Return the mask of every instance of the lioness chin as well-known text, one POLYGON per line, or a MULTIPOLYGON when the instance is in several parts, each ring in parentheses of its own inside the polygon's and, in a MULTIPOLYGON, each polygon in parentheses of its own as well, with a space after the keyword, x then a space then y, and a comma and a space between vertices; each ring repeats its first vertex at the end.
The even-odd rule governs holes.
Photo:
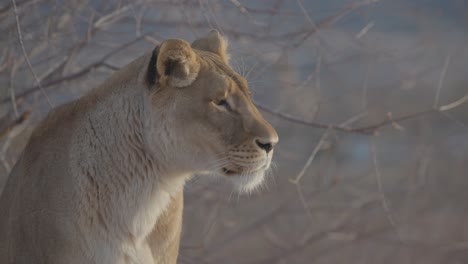
POLYGON ((140 263, 176 263, 181 230, 184 182, 194 174, 216 174, 234 181, 241 191, 250 191, 262 182, 265 172, 269 168, 274 146, 278 140, 277 132, 263 118, 252 102, 246 81, 229 67, 225 41, 215 30, 207 36, 190 43, 176 39, 166 40, 152 52, 139 58, 114 74, 102 84, 80 99, 54 109, 36 128, 10 176, 0 198, 0 263, 30 264, 41 263, 54 264, 97 263, 101 264, 140 263))

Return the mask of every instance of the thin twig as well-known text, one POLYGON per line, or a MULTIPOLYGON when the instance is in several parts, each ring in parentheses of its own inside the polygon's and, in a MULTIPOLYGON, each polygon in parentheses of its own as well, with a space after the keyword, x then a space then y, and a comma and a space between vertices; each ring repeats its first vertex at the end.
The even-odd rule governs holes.
POLYGON ((467 102, 468 102, 468 92, 466 95, 461 98, 453 102, 439 107, 438 110, 444 112, 442 111, 447 111, 457 107, 467 102))
POLYGON ((428 109, 430 110, 425 110, 401 116, 397 118, 391 118, 391 115, 387 117, 388 118, 376 124, 362 127, 355 128, 349 129, 352 131, 350 132, 369 134, 375 134, 376 131, 381 128, 386 126, 395 124, 395 123, 420 117, 425 115, 435 113, 439 111, 432 109, 428 109))
POLYGON ((0 133, 0 139, 4 142, 0 150, 0 161, 6 169, 7 174, 10 172, 11 168, 6 158, 8 150, 12 140, 13 139, 26 128, 27 124, 31 111, 25 111, 21 116, 17 118, 10 124, 5 127, 0 133))
POLYGON ((340 215, 334 219, 324 228, 314 233, 308 235, 302 239, 301 243, 290 248, 277 254, 273 254, 264 259, 257 261, 251 262, 249 263, 262 264, 280 263, 280 261, 285 260, 290 257, 298 253, 303 250, 314 241, 319 241, 324 239, 332 232, 337 231, 349 222, 350 218, 354 216, 356 211, 361 209, 365 206, 376 201, 375 197, 369 197, 369 198, 358 201, 352 205, 350 209, 344 212, 340 215))
POLYGON ((365 75, 362 88, 361 101, 361 105, 364 112, 367 108, 368 104, 368 85, 370 74, 371 73, 374 60, 373 60, 368 63, 368 64, 365 75))
POLYGON ((291 245, 283 238, 281 237, 273 230, 266 225, 265 225, 261 228, 262 230, 264 235, 270 243, 276 246, 281 249, 285 250, 289 249, 291 245))
POLYGON ((18 117, 19 117, 19 114, 17 105, 15 95, 15 91, 13 79, 14 71, 14 66, 10 74, 9 87, 11 101, 15 116, 18 117))
POLYGON ((10 89, 10 94, 12 105, 14 112, 15 116, 18 117, 19 115, 18 109, 15 97, 15 92, 13 87, 11 84, 9 91, 10 89))
POLYGON ((95 28, 102 28, 109 24, 114 22, 122 18, 122 14, 131 9, 133 5, 137 5, 140 3, 132 3, 134 4, 129 4, 122 7, 102 17, 95 22, 94 25, 95 28))
MULTIPOLYGON (((323 55, 319 54, 317 60, 315 71, 315 88, 317 92, 317 98, 321 98, 322 91, 321 88, 321 76, 322 60, 322 56, 323 55)), ((320 101, 316 102, 316 106, 312 114, 312 119, 315 120, 319 114, 320 110, 320 107, 322 102, 319 100, 320 101)))
POLYGON ((230 0, 230 2, 238 8, 241 13, 247 14, 248 12, 247 10, 239 1, 235 0, 230 0))
POLYGON ((379 195, 380 193, 381 202, 387 218, 392 227, 393 227, 398 238, 401 242, 401 239, 396 222, 390 209, 390 207, 387 199, 384 192, 383 187, 377 156, 375 144, 372 138, 369 139, 370 148, 370 152, 372 156, 373 167, 374 167, 375 172, 374 174, 376 179, 379 195))
POLYGON ((302 45, 306 40, 317 32, 317 30, 325 28, 331 26, 351 12, 363 6, 365 6, 379 1, 377 0, 364 0, 366 1, 352 3, 335 14, 323 20, 316 24, 317 25, 310 30, 296 43, 291 47, 296 48, 302 45))
MULTIPOLYGON (((48 88, 66 81, 70 81, 81 77, 85 75, 95 68, 102 66, 113 69, 117 69, 117 67, 107 64, 106 61, 117 53, 132 45, 147 36, 147 33, 131 41, 124 44, 113 50, 104 56, 98 61, 91 64, 85 67, 78 71, 62 77, 48 82, 43 85, 39 86, 35 86, 24 89, 24 91, 20 93, 16 94, 16 100, 19 100, 36 92, 44 88, 48 88)), ((1 98, 0 103, 1 104, 5 103, 10 101, 10 97, 6 98, 1 98)))
POLYGON ((28 67, 32 74, 35 80, 37 85, 45 97, 50 107, 53 108, 53 105, 50 99, 41 84, 39 79, 34 71, 31 63, 27 54, 24 44, 23 37, 20 24, 19 16, 16 4, 16 0, 12 0, 13 7, 16 21, 17 29, 18 36, 21 47, 23 54, 24 57, 27 63, 28 67))
POLYGON ((443 84, 451 58, 450 54, 448 54, 445 59, 444 65, 442 70, 440 76, 438 83, 438 88, 437 86, 436 94, 434 100, 433 107, 436 108, 437 108, 439 102, 440 94, 443 84))
POLYGON ((278 117, 291 122, 307 126, 324 129, 331 129, 349 133, 353 133, 369 135, 375 134, 375 132, 379 129, 389 125, 393 125, 400 122, 420 117, 425 115, 447 111, 455 108, 467 102, 468 102, 468 93, 461 98, 451 103, 441 106, 437 109, 432 109, 424 110, 412 113, 395 118, 392 118, 391 115, 384 120, 375 124, 359 127, 352 128, 348 127, 344 124, 339 125, 333 124, 327 124, 316 122, 304 120, 291 115, 274 110, 266 106, 256 102, 256 105, 259 109, 278 117))
POLYGON ((328 136, 329 130, 328 128, 323 134, 319 141, 313 150, 307 161, 297 176, 293 179, 289 179, 290 182, 294 184, 299 184, 299 183, 301 179, 304 175, 306 171, 314 159, 316 155, 321 148, 322 144, 324 143, 327 136, 328 136))
POLYGON ((315 219, 314 218, 311 210, 306 200, 302 190, 301 187, 301 185, 297 183, 293 183, 296 185, 296 189, 300 200, 305 212, 306 212, 307 216, 310 218, 311 222, 314 222, 315 219))
POLYGON ((448 119, 454 122, 459 126, 464 129, 468 131, 468 124, 465 123, 453 117, 452 116, 445 112, 441 112, 442 115, 448 119))
POLYGON ((244 236, 244 235, 256 230, 265 224, 276 216, 283 212, 283 209, 287 208, 289 202, 292 202, 287 199, 281 201, 281 203, 274 208, 270 210, 265 214, 263 216, 259 217, 249 224, 241 228, 236 232, 232 234, 227 236, 221 241, 212 246, 211 249, 212 254, 207 256, 207 259, 211 259, 216 257, 216 254, 219 254, 224 247, 229 244, 244 236))
POLYGON ((4 127, 0 132, 0 139, 1 139, 6 136, 14 129, 18 126, 24 123, 29 117, 31 113, 31 111, 27 110, 29 111, 26 111, 14 120, 9 124, 4 127))
POLYGON ((303 0, 297 0, 297 2, 304 16, 311 26, 313 30, 315 30, 317 33, 319 30, 319 29, 314 21, 310 16, 303 4, 302 1, 303 0))
POLYGON ((340 126, 344 127, 348 127, 354 123, 358 121, 364 117, 368 115, 367 111, 363 111, 365 112, 361 112, 349 118, 340 124, 340 126))
POLYGON ((374 22, 372 21, 370 22, 362 29, 356 34, 356 38, 358 39, 362 38, 365 34, 367 34, 370 29, 374 26, 374 22))

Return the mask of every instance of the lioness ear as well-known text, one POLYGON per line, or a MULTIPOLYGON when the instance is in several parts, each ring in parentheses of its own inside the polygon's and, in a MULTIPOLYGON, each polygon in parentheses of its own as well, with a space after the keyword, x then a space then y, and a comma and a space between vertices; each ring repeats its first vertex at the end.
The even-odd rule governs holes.
POLYGON ((173 86, 176 87, 185 87, 189 85, 197 78, 200 67, 200 63, 195 53, 188 42, 176 39, 165 40, 154 52, 153 57, 157 58, 151 60, 150 63, 154 63, 154 60, 156 61, 156 69, 160 84, 173 86))
POLYGON ((212 30, 207 36, 196 40, 192 43, 192 47, 199 50, 208 51, 216 54, 220 56, 222 60, 226 63, 228 63, 229 59, 229 55, 227 52, 227 40, 220 35, 218 31, 214 30, 212 30))

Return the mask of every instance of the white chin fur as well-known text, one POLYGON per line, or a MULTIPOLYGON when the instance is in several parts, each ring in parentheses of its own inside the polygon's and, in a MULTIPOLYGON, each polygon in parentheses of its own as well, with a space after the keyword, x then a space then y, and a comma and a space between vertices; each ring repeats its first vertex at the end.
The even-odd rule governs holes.
POLYGON ((247 175, 241 175, 229 176, 228 178, 235 188, 239 193, 251 193, 258 189, 262 184, 264 181, 265 175, 265 171, 261 171, 256 173, 247 175))

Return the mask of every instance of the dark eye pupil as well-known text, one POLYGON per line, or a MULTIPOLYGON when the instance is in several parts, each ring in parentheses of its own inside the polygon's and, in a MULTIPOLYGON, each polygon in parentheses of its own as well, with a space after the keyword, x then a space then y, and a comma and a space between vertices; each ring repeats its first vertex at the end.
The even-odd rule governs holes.
POLYGON ((226 108, 228 110, 230 110, 231 109, 229 103, 228 104, 227 100, 223 99, 218 101, 215 103, 219 106, 222 106, 226 108))

